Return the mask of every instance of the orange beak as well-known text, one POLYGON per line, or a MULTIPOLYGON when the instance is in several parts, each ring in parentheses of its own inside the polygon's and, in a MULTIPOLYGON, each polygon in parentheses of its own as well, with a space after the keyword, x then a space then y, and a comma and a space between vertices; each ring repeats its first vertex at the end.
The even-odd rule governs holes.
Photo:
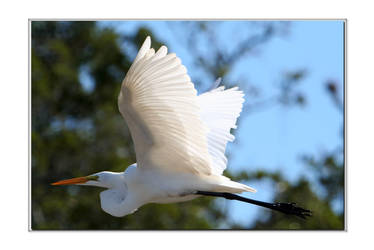
POLYGON ((52 185, 66 185, 77 184, 81 184, 85 183, 90 180, 89 178, 85 177, 79 177, 70 179, 64 180, 63 180, 56 182, 50 184, 52 185))

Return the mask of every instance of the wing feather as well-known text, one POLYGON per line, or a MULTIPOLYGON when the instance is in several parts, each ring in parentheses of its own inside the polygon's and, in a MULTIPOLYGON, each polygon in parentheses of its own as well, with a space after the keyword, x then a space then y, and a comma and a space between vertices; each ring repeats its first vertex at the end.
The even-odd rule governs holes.
POLYGON ((176 171, 191 172, 197 174, 211 174, 212 168, 212 160, 208 150, 207 130, 200 118, 200 107, 198 106, 197 93, 180 59, 174 54, 167 54, 167 49, 164 45, 156 52, 150 48, 151 42, 148 36, 139 51, 122 84, 118 100, 119 109, 128 125, 134 142, 138 166, 142 168, 157 168, 167 171, 176 171))
POLYGON ((244 100, 243 98, 244 94, 236 87, 230 89, 224 90, 224 87, 220 87, 199 95, 198 102, 201 109, 201 118, 210 130, 207 134, 208 148, 210 154, 212 158, 213 164, 212 173, 219 175, 225 170, 227 163, 227 159, 225 155, 225 149, 228 141, 232 141, 236 138, 230 133, 231 128, 236 128, 236 121, 240 114, 244 100))

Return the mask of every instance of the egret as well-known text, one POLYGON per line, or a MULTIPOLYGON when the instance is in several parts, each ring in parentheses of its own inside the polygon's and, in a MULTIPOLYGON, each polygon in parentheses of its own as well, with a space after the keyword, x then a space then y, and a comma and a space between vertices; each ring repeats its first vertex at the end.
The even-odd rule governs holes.
POLYGON ((198 96, 185 67, 174 53, 168 54, 167 46, 161 46, 157 52, 151 47, 151 38, 147 37, 134 60, 122 83, 118 99, 118 107, 129 128, 134 144, 137 162, 131 165, 123 172, 118 173, 105 171, 86 176, 56 182, 51 185, 65 185, 72 184, 103 187, 107 189, 100 193, 101 208, 112 216, 121 217, 133 213, 140 207, 148 203, 169 203, 187 201, 202 196, 211 196, 242 201, 304 218, 311 215, 311 211, 295 206, 295 203, 267 203, 238 196, 237 193, 248 192, 257 192, 254 188, 231 180, 222 174, 226 167, 227 159, 225 155, 225 149, 227 142, 234 140, 234 136, 230 133, 231 128, 236 128, 236 121, 242 109, 244 93, 236 87, 228 89, 216 87, 198 96))

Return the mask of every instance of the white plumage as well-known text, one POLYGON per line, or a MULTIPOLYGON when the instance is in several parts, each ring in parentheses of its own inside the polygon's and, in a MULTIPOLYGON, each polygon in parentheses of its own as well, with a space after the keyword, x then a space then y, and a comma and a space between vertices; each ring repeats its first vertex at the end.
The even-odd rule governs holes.
POLYGON ((135 148, 137 163, 132 165, 123 173, 102 172, 88 176, 57 182, 53 185, 74 184, 100 186, 109 189, 100 193, 102 209, 114 216, 123 216, 133 212, 142 205, 150 202, 165 203, 189 200, 198 197, 195 191, 226 192, 230 193, 255 192, 253 188, 233 181, 222 175, 227 163, 225 152, 227 141, 233 141, 234 137, 230 132, 231 128, 236 128, 236 121, 241 112, 244 94, 237 87, 225 90, 224 87, 219 87, 198 96, 193 84, 179 58, 174 54, 167 54, 167 49, 164 45, 156 52, 151 48, 151 40, 148 36, 139 51, 123 82, 118 99, 119 110, 129 127, 135 148))
POLYGON ((223 86, 202 94, 198 98, 198 103, 200 108, 201 118, 203 122, 209 129, 207 134, 208 146, 208 150, 213 162, 212 169, 212 173, 219 175, 226 169, 227 159, 224 153, 228 141, 232 141, 236 138, 230 133, 231 128, 236 128, 236 121, 239 116, 242 109, 243 98, 244 94, 236 87, 226 90, 225 91, 223 86))
POLYGON ((186 68, 181 64, 181 60, 174 54, 167 54, 167 49, 164 45, 155 53, 150 47, 150 39, 148 36, 123 82, 118 102, 120 111, 128 125, 134 142, 138 165, 145 168, 150 166, 164 169, 168 171, 179 171, 197 173, 210 174, 212 163, 208 150, 206 134, 207 130, 200 118, 200 110, 197 99, 197 93, 187 74, 186 68))

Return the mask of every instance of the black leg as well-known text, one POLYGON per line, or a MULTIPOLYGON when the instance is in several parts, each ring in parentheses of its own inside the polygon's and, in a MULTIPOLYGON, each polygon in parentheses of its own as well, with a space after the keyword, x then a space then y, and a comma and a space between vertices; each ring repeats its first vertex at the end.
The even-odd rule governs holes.
POLYGON ((201 195, 217 197, 221 197, 232 200, 236 200, 260 206, 281 212, 286 214, 295 215, 304 219, 306 219, 306 216, 311 216, 312 212, 309 210, 304 209, 296 206, 296 203, 269 203, 255 200, 243 197, 240 196, 235 194, 229 193, 219 192, 197 191, 196 194, 201 195))

